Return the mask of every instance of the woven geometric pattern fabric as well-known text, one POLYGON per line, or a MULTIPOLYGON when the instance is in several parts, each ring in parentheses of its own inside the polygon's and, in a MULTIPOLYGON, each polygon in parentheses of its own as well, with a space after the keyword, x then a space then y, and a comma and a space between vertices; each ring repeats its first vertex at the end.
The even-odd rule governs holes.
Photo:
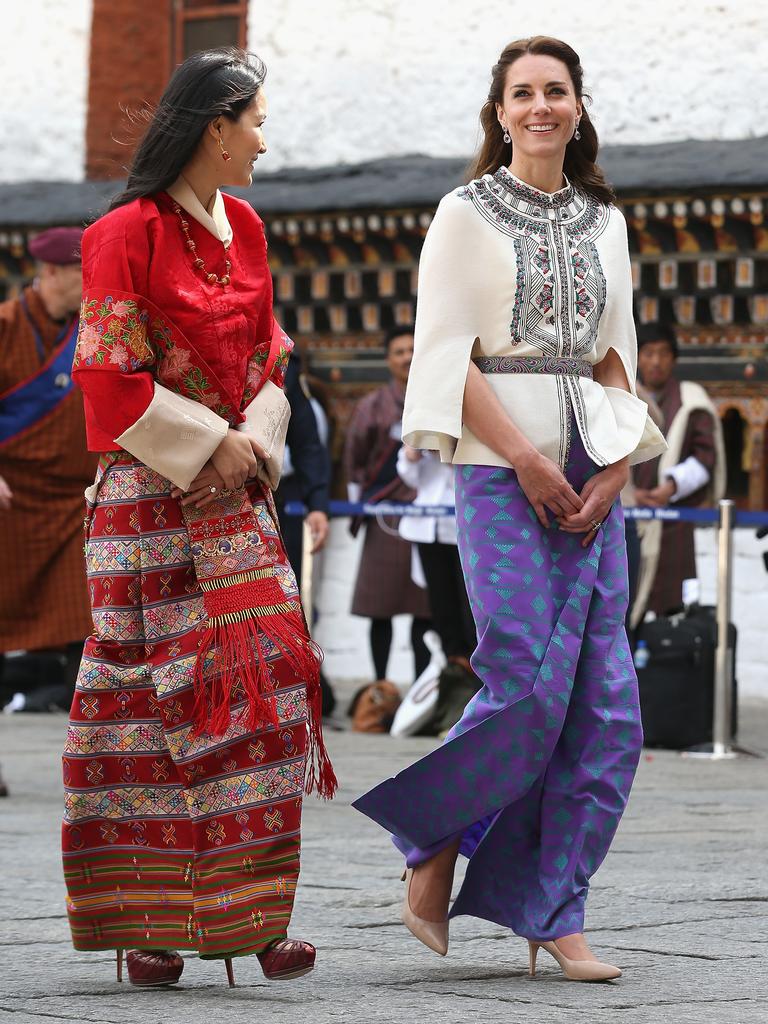
MULTIPOLYGON (((167 746, 165 730, 158 720, 152 723, 114 722, 105 725, 100 722, 93 725, 82 722, 71 722, 68 729, 67 749, 78 754, 97 754, 106 749, 134 753, 165 753, 167 746)), ((83 695, 81 699, 81 713, 88 709, 86 702, 94 699, 83 695)), ((97 703, 91 703, 95 715, 99 714, 100 708, 97 703)))
MULTIPOLYGON (((456 471, 456 503, 460 553, 479 642, 470 662, 483 684, 442 746, 356 801, 355 806, 388 829, 411 867, 461 836, 461 852, 469 858, 466 876, 450 916, 467 914, 493 921, 529 938, 550 939, 583 930, 584 908, 590 878, 606 854, 628 798, 642 743, 636 678, 624 628, 627 599, 626 559, 622 509, 617 501, 591 546, 582 549, 583 536, 541 527, 512 470, 465 465, 456 471)), ((577 492, 595 469, 575 435, 566 475, 577 492)))
MULTIPOLYGON (((170 498, 170 483, 126 456, 105 469, 89 511, 87 558, 96 632, 86 642, 63 760, 65 788, 64 857, 68 912, 75 948, 92 951, 121 947, 190 949, 207 958, 259 950, 287 933, 299 871, 300 825, 307 735, 305 685, 276 649, 267 654, 275 683, 278 726, 251 732, 239 717, 247 707, 246 694, 234 686, 230 726, 222 737, 192 734, 195 656, 207 622, 178 502, 170 498)), ((277 550, 280 560, 278 577, 288 598, 296 595, 295 583, 268 507, 257 495, 253 497, 256 523, 251 548, 277 550)))
POLYGON ((513 345, 526 341, 550 357, 579 356, 593 348, 606 301, 606 279, 594 241, 605 229, 609 218, 609 209, 592 196, 569 185, 555 194, 542 193, 516 178, 503 166, 495 174, 470 182, 460 193, 484 218, 513 239, 517 272, 517 285, 511 317, 510 332, 513 345))

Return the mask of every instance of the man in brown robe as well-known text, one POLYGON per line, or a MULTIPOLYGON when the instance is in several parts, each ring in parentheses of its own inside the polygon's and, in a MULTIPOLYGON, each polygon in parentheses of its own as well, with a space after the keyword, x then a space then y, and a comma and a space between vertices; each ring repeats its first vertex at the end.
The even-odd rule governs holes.
MULTIPOLYGON (((374 502, 384 501, 411 502, 416 494, 403 484, 396 472, 397 455, 401 446, 402 419, 405 390, 413 353, 413 327, 399 327, 391 330, 386 337, 388 367, 391 375, 390 383, 371 392, 359 401, 350 420, 345 443, 344 463, 351 501, 374 502)), ((353 614, 371 618, 370 641, 377 680, 385 678, 392 637, 392 616, 399 614, 413 615, 411 637, 417 678, 427 666, 430 657, 422 636, 429 627, 430 610, 426 590, 416 585, 411 578, 411 544, 400 537, 397 531, 398 519, 387 516, 382 525, 377 519, 368 518, 351 610, 353 614)))
POLYGON ((83 556, 83 491, 94 479, 97 457, 87 452, 82 397, 72 386, 70 374, 82 285, 79 228, 55 228, 37 235, 28 246, 37 263, 36 280, 15 298, 0 304, 0 650, 3 694, 26 689, 23 665, 32 669, 31 682, 68 684, 74 681, 83 640, 92 630, 83 556), (36 653, 37 657, 7 659, 5 653, 18 650, 36 653), (34 676, 44 665, 49 670, 43 678, 34 676))
MULTIPOLYGON (((675 333, 668 324, 642 325, 638 331, 638 370, 641 381, 660 409, 663 417, 663 431, 671 448, 661 457, 634 467, 635 502, 638 506, 663 507, 669 505, 696 507, 713 505, 724 492, 725 459, 720 422, 713 405, 701 386, 692 382, 679 382, 674 375, 678 351, 675 333)), ((667 521, 642 524, 642 558, 640 582, 632 618, 634 626, 647 609, 663 615, 682 607, 682 580, 696 577, 694 523, 667 521)))

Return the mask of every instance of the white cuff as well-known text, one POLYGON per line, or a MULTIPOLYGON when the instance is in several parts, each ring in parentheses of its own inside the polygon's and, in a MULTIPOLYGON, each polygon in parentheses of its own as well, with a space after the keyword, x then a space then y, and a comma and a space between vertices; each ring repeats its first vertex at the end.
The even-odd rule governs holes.
POLYGON ((418 490, 420 473, 418 462, 412 462, 407 458, 406 449, 403 445, 398 452, 396 468, 397 474, 404 483, 413 490, 418 490))
POLYGON ((187 489, 225 437, 229 428, 228 422, 203 405, 175 393, 155 382, 154 396, 149 406, 138 420, 114 441, 146 465, 168 479, 183 490, 187 489))
POLYGON ((694 456, 689 456, 685 461, 664 471, 664 477, 671 477, 676 485, 676 492, 670 499, 673 503, 683 500, 700 489, 710 481, 710 474, 706 467, 694 456))
POLYGON ((273 490, 277 489, 282 473, 287 431, 291 413, 290 404, 283 390, 268 379, 243 412, 246 421, 238 425, 237 429, 250 435, 258 442, 267 454, 266 464, 260 461, 257 476, 273 490))

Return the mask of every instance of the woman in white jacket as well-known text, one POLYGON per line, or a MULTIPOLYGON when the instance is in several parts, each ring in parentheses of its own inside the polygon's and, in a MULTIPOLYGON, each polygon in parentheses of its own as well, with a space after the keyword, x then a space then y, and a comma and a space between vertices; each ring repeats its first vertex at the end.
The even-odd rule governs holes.
POLYGON ((458 542, 479 639, 471 665, 484 684, 442 746, 361 798, 355 805, 393 833, 409 869, 403 920, 415 935, 440 954, 448 951, 448 901, 458 852, 469 857, 466 877, 449 916, 468 914, 505 925, 529 941, 532 974, 542 945, 575 980, 608 980, 622 972, 596 959, 582 934, 589 880, 606 854, 629 794, 642 743, 636 679, 626 639, 627 575, 623 515, 618 495, 627 480, 629 463, 652 458, 666 445, 634 390, 637 357, 626 224, 598 165, 596 133, 585 107, 579 56, 561 40, 536 37, 509 44, 493 69, 490 95, 480 114, 485 137, 470 183, 442 199, 421 255, 415 347, 404 411, 404 440, 415 448, 435 450, 455 465, 458 542))

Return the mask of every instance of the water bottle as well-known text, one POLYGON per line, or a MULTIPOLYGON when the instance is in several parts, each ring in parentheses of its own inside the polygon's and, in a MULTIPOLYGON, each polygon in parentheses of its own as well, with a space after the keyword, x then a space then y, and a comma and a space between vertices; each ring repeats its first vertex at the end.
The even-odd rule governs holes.
POLYGON ((647 644, 644 640, 639 640, 634 655, 634 664, 636 669, 639 670, 646 668, 650 659, 650 653, 647 644))

